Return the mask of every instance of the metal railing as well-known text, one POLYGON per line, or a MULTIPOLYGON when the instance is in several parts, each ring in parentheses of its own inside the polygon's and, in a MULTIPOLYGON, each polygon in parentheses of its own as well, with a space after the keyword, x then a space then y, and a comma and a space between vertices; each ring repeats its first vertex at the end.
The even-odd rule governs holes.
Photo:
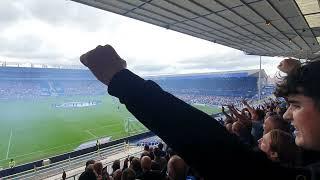
MULTIPOLYGON (((69 176, 67 174, 66 180, 74 180, 78 179, 81 174, 83 171, 80 172, 69 176)), ((104 165, 102 166, 107 167, 111 167, 113 163, 113 161, 109 161, 102 164, 104 165)), ((138 156, 136 155, 140 156, 140 154, 141 154, 143 150, 141 148, 141 151, 134 153, 128 155, 133 156, 138 156)), ((118 158, 122 163, 125 159, 126 157, 127 159, 127 155, 125 155, 118 158)), ((54 179, 56 180, 60 180, 62 178, 56 178, 58 179, 54 179)))
POLYGON ((50 164, 45 166, 37 167, 31 170, 26 171, 9 176, 2 178, 5 179, 42 179, 54 176, 58 174, 61 174, 62 170, 68 171, 84 166, 85 162, 91 159, 102 159, 122 152, 126 150, 125 146, 125 142, 118 144, 101 149, 99 150, 101 151, 96 151, 85 154, 71 158, 55 163, 50 164))

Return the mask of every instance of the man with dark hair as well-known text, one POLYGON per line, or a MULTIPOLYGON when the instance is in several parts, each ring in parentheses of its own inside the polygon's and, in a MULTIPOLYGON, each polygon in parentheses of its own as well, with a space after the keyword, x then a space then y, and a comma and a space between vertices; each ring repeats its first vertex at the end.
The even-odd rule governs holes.
POLYGON ((125 169, 122 173, 121 180, 135 180, 136 174, 133 169, 129 168, 125 169))
POLYGON ((149 153, 149 145, 145 144, 144 147, 144 151, 148 151, 149 153))
POLYGON ((313 150, 320 151, 320 82, 319 84, 320 76, 320 61, 307 63, 293 72, 290 73, 277 87, 275 94, 278 96, 285 97, 290 105, 284 115, 285 119, 292 122, 292 124, 295 128, 295 140, 297 145, 304 148, 313 150))
POLYGON ((86 162, 86 167, 87 167, 91 164, 95 164, 95 160, 91 160, 93 159, 89 160, 86 162))
POLYGON ((121 168, 120 165, 120 160, 115 160, 112 165, 111 168, 112 166, 112 176, 113 174, 116 170, 117 170, 121 168))
MULTIPOLYGON (((100 46, 80 57, 81 62, 88 67, 99 80, 108 86, 108 90, 109 94, 118 97, 121 103, 125 104, 128 110, 142 123, 149 129, 155 133, 179 154, 187 163, 201 174, 205 179, 248 179, 252 180, 259 179, 267 180, 274 179, 290 179, 288 180, 304 179, 308 180, 312 178, 316 179, 320 178, 317 167, 300 169, 292 168, 286 168, 273 163, 262 153, 253 151, 241 143, 235 136, 228 133, 225 128, 205 113, 180 100, 174 96, 162 90, 157 84, 152 81, 147 81, 143 79, 126 69, 126 63, 115 51, 110 45, 100 46), (235 167, 231 173, 225 173, 224 168, 231 166, 235 167), (212 166, 208 166, 204 161, 216 164, 214 171, 212 166), (199 155, 206 157, 204 160, 199 159, 199 155)), ((320 123, 319 96, 320 92, 319 85, 320 62, 304 66, 309 71, 303 71, 299 73, 300 77, 296 83, 291 79, 296 76, 289 75, 286 80, 288 85, 284 94, 289 100, 290 106, 285 115, 287 119, 291 120, 297 129, 296 134, 297 136, 296 141, 298 145, 319 152, 320 150, 320 123)))
POLYGON ((175 155, 171 157, 168 163, 168 174, 169 178, 176 180, 185 180, 187 176, 187 167, 183 159, 176 155, 175 155))
POLYGON ((164 150, 163 151, 164 145, 162 142, 159 142, 158 147, 160 151, 160 156, 162 156, 162 157, 166 156, 166 154, 164 150))
POLYGON ((129 168, 133 169, 135 172, 137 180, 138 179, 142 177, 143 171, 142 173, 141 163, 139 158, 134 157, 131 162, 129 168))

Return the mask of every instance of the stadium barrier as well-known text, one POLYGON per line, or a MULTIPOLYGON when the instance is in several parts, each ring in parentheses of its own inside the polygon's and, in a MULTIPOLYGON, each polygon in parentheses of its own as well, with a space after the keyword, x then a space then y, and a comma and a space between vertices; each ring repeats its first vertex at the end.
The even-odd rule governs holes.
MULTIPOLYGON (((99 150, 101 151, 96 151, 86 154, 65 160, 52 164, 51 163, 48 167, 44 166, 38 168, 33 171, 26 172, 20 173, 5 177, 5 178, 12 179, 41 179, 48 178, 61 174, 62 169, 63 170, 67 171, 71 171, 79 168, 79 167, 83 167, 84 165, 88 160, 92 159, 96 159, 96 160, 100 159, 105 159, 113 155, 121 153, 126 151, 125 147, 126 143, 124 142, 119 144, 118 144, 99 150)), ((83 171, 83 168, 81 168, 82 169, 75 174, 78 174, 83 171)))
MULTIPOLYGON (((16 174, 27 173, 34 171, 39 168, 44 167, 43 164, 43 160, 39 160, 33 162, 17 166, 13 168, 11 168, 5 169, 0 171, 0 178, 2 178, 16 174)), ((89 153, 94 152, 96 151, 96 147, 89 147, 87 148, 70 152, 52 157, 48 158, 46 158, 50 160, 51 165, 60 162, 67 160, 71 158, 75 158, 79 156, 84 155, 84 156, 89 153)), ((155 134, 149 131, 144 133, 139 134, 124 138, 109 142, 104 144, 100 144, 100 148, 102 149, 116 145, 124 142, 128 142, 135 141, 141 139, 150 137, 155 135, 155 134)))
MULTIPOLYGON (((78 179, 82 172, 78 173, 68 176, 67 174, 66 180, 74 180, 78 179)), ((110 162, 103 163, 104 168, 105 167, 109 167, 107 169, 112 166, 112 165, 114 161, 110 161, 110 162)), ((143 150, 142 151, 137 153, 131 154, 129 155, 131 156, 140 157, 141 154, 143 150)), ((128 156, 123 156, 119 158, 120 162, 122 163, 128 156)), ((62 178, 59 178, 55 180, 59 180, 62 178)))

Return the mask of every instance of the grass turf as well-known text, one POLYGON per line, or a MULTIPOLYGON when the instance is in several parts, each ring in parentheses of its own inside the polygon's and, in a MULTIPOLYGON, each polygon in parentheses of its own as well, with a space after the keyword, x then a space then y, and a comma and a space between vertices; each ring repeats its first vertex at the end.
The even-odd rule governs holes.
MULTIPOLYGON (((14 100, 0 101, 1 122, 0 131, 0 166, 6 168, 10 159, 13 158, 17 165, 45 158, 51 156, 64 153, 73 150, 83 143, 103 137, 107 137, 111 136, 113 140, 147 130, 142 124, 136 121, 130 121, 130 134, 125 131, 124 123, 129 119, 133 119, 133 116, 116 99, 109 96, 95 96, 79 97, 76 96, 72 97, 64 97, 46 98, 31 100, 14 100), (76 102, 101 101, 101 103, 95 106, 76 108, 57 108, 52 105, 56 104, 60 104, 68 102, 76 102)), ((217 108, 206 106, 195 106, 209 114, 218 112, 217 108)))

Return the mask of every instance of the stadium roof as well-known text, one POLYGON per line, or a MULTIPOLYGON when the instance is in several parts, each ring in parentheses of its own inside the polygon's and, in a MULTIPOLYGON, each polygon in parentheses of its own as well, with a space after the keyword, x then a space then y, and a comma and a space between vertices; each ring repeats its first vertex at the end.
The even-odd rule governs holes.
POLYGON ((250 55, 273 56, 283 56, 314 60, 320 57, 320 0, 72 0, 74 1, 118 14, 140 20, 149 23, 196 37, 241 50, 250 55))

